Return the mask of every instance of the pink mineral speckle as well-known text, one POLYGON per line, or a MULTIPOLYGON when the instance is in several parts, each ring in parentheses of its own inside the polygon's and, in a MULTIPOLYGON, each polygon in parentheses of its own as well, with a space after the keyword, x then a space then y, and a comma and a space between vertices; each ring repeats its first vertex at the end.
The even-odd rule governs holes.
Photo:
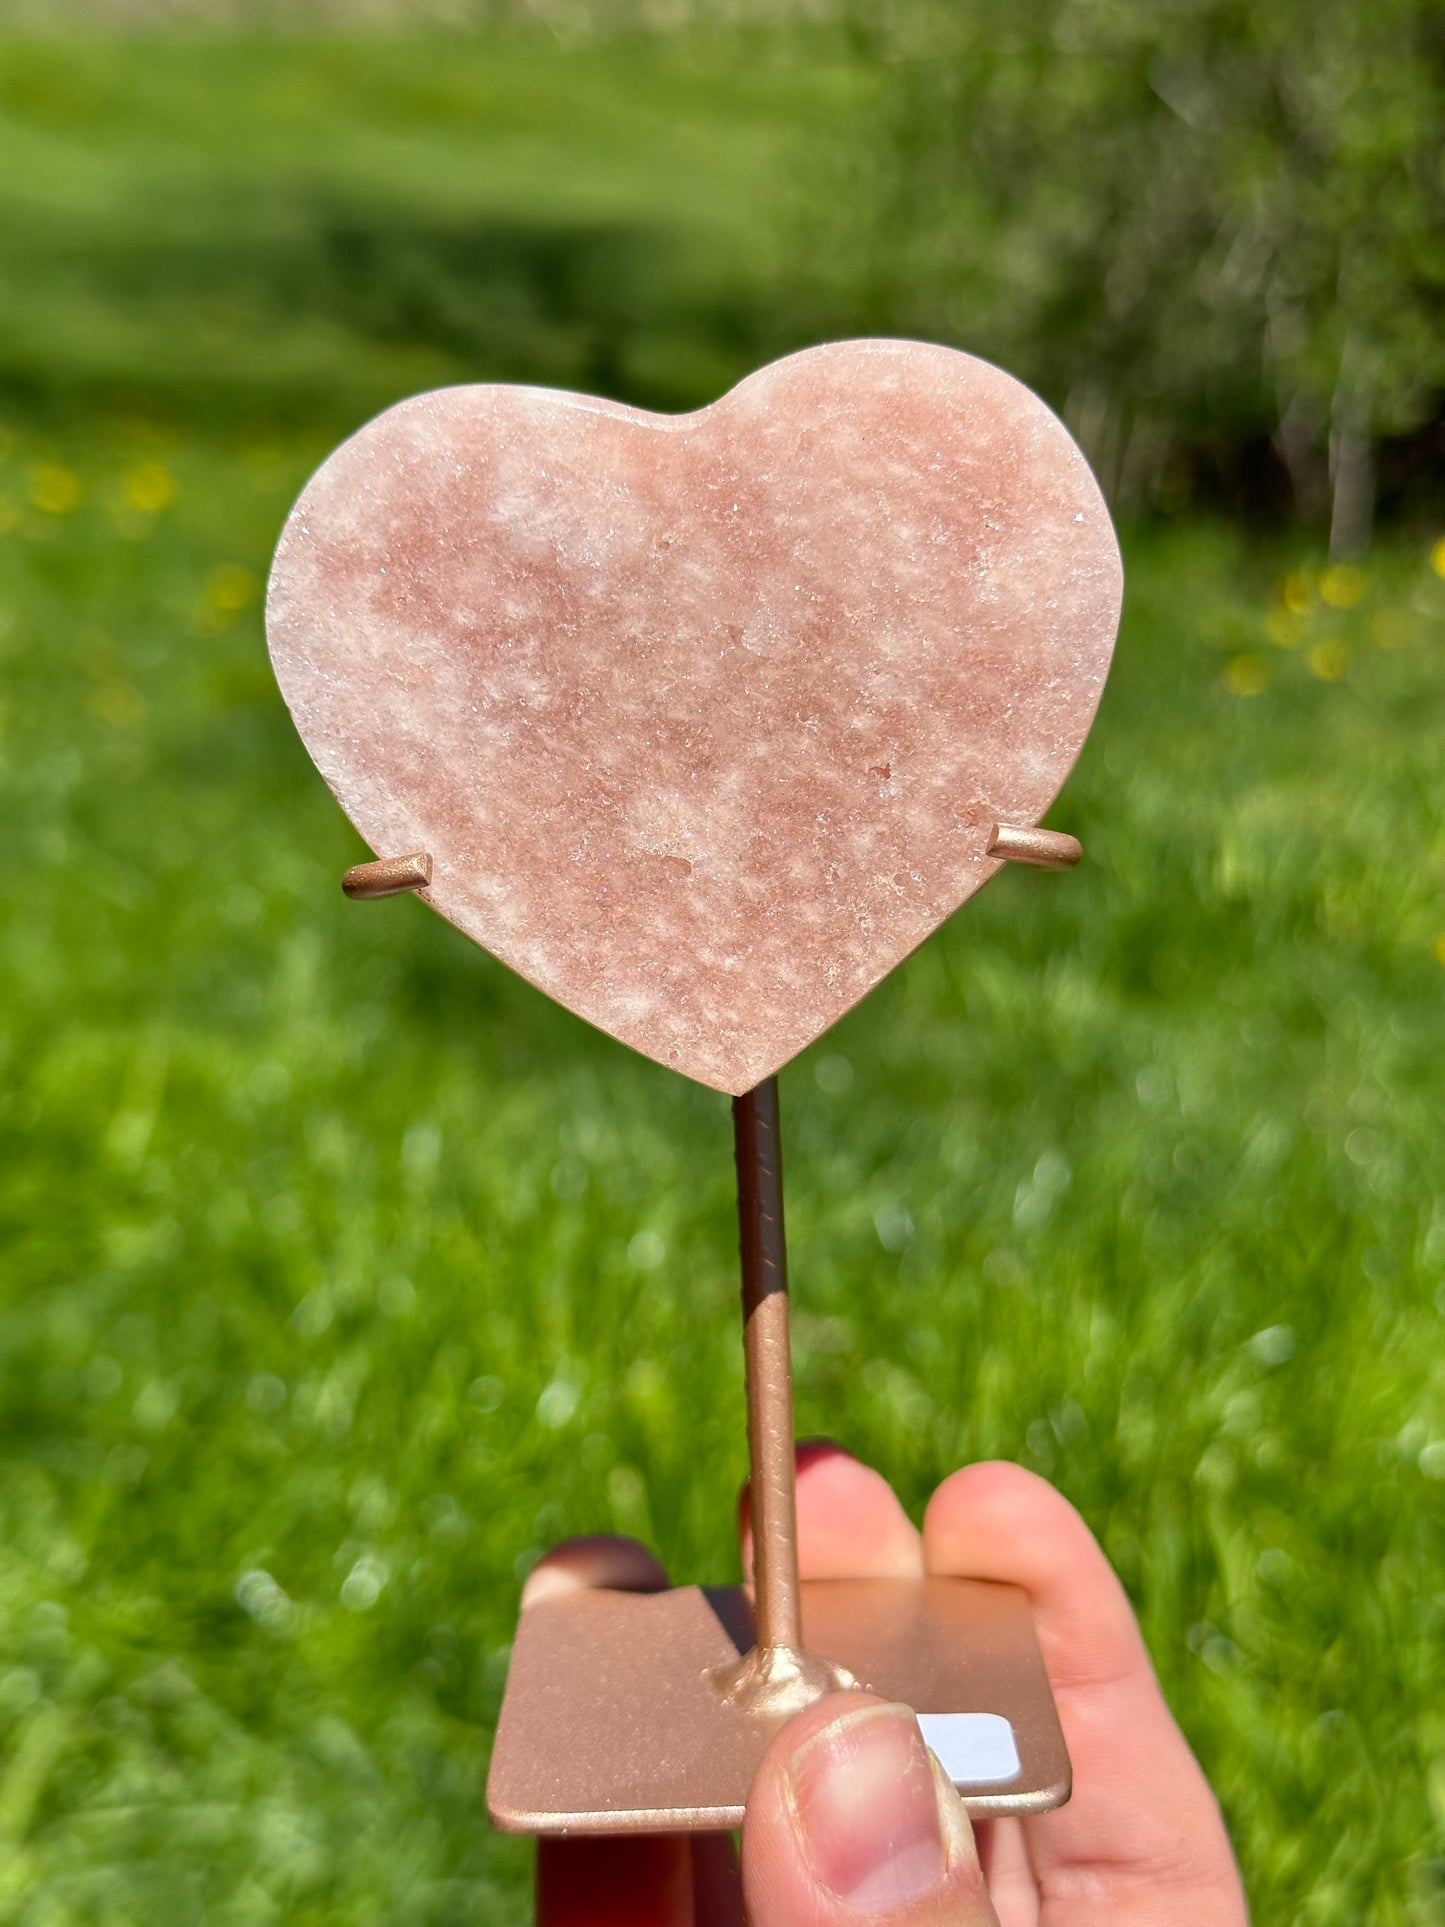
POLYGON ((985 847, 993 823, 1034 825, 1057 794, 1090 728, 1110 661, 1123 580, 1108 513, 1082 455, 1057 419, 1021 384, 981 360, 928 344, 864 340, 817 348, 772 364, 699 413, 667 418, 594 398, 500 385, 447 389, 396 405, 335 451, 306 488, 281 536, 266 619, 276 676, 315 764, 375 853, 431 852, 430 905, 547 994, 644 1054, 729 1094, 749 1089, 827 1029, 998 869, 985 847))

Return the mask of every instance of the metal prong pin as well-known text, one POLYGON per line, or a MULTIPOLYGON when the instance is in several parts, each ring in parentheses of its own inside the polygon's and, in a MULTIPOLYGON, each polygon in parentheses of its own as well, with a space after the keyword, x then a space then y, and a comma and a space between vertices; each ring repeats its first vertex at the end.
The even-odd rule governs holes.
POLYGON ((1077 866, 1083 855, 1081 843, 1071 835, 1037 828, 994 824, 986 850, 987 855, 1052 871, 1064 871, 1077 866))
POLYGON ((430 884, 432 876, 432 859, 429 853, 423 852, 354 865, 343 875, 341 886, 344 893, 351 900, 374 900, 422 888, 430 884))

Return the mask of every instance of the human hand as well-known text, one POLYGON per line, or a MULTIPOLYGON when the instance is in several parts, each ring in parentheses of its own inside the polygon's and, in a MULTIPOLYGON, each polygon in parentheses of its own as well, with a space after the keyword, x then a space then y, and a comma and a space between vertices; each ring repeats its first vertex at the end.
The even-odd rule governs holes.
MULTIPOLYGON (((882 1477, 833 1446, 799 1448, 798 1509, 800 1564, 805 1578, 949 1575, 1007 1581, 1027 1589, 1074 1771, 1073 1799, 1056 1813, 970 1825, 961 1800, 932 1764, 911 1714, 859 1693, 828 1696, 789 1721, 769 1746, 748 1798, 740 1870, 723 1834, 541 1842, 538 1859, 538 1927, 742 1927, 945 1927, 1242 1927, 1248 1917, 1233 1856, 1214 1797, 1165 1704, 1124 1591, 1078 1513, 1042 1479, 1007 1463, 972 1465, 950 1476, 931 1498, 920 1535, 882 1477)), ((577 1584, 652 1590, 667 1584, 657 1559, 634 1541, 603 1538, 570 1542, 545 1558, 526 1584, 523 1605, 577 1584)))

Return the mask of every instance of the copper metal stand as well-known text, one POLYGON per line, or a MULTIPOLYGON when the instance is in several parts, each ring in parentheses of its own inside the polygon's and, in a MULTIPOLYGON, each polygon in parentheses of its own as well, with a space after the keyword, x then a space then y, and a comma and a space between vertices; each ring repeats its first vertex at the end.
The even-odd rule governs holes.
POLYGON ((776 1079, 734 1100, 755 1589, 689 1587, 648 1595, 599 1590, 563 1594, 529 1608, 518 1629, 488 1782, 488 1812, 504 1830, 541 1834, 728 1828, 739 1825, 752 1776, 771 1735, 787 1716, 825 1693, 860 1685, 916 1708, 928 1740, 976 1815, 1042 1811, 1068 1798, 1071 1771, 1024 1595, 1013 1587, 963 1579, 799 1581, 790 1349, 776 1079))
POLYGON ((756 1645, 740 1660, 725 1665, 715 1677, 730 1704, 761 1716, 789 1714, 828 1692, 858 1685, 850 1672, 804 1651, 801 1617, 790 1335, 777 1079, 773 1077, 733 1101, 739 1215, 756 1645))

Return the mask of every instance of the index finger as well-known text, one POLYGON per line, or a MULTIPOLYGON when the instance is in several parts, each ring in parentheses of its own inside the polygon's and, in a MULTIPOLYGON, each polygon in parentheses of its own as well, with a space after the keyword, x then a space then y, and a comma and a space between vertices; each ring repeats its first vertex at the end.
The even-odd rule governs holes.
POLYGON ((1043 1900, 1041 1927, 1153 1927, 1163 1919, 1189 1920, 1191 1927, 1242 1927, 1246 1917, 1238 1875, 1216 1800, 1162 1696, 1128 1598, 1096 1540, 1073 1507, 1047 1483, 1014 1464, 994 1463, 966 1467, 943 1482, 928 1504, 923 1548, 929 1572, 1012 1582, 1031 1594, 1040 1644, 1074 1769, 1074 1795, 1064 1808, 1026 1822, 1029 1853, 1043 1900))

